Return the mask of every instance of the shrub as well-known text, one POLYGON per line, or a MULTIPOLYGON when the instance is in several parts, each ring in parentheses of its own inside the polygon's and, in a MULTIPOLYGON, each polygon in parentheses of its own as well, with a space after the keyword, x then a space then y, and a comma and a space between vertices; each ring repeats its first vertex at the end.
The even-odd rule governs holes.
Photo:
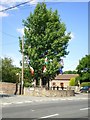
POLYGON ((82 82, 80 86, 82 87, 86 86, 90 86, 90 82, 82 82))
POLYGON ((75 78, 71 78, 69 84, 71 86, 77 86, 78 84, 78 83, 75 78))
POLYGON ((26 87, 32 87, 32 84, 29 82, 25 82, 24 85, 26 87))

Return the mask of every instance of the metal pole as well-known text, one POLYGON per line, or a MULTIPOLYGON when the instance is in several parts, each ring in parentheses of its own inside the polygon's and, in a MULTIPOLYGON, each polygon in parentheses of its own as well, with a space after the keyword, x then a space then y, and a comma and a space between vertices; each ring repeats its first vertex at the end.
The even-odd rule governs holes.
POLYGON ((25 93, 24 92, 23 89, 23 85, 24 81, 23 83, 24 79, 24 35, 22 38, 22 74, 21 87, 21 94, 25 93))

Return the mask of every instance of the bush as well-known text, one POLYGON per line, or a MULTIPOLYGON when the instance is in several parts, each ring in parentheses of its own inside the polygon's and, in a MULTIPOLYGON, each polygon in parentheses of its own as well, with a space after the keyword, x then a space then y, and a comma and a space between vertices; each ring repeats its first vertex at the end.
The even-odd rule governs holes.
POLYGON ((78 84, 78 83, 75 78, 71 78, 69 84, 71 86, 77 86, 78 84))
POLYGON ((86 86, 90 86, 90 82, 82 82, 80 86, 82 87, 86 86))
POLYGON ((25 82, 24 85, 26 87, 32 87, 32 84, 29 82, 25 82))

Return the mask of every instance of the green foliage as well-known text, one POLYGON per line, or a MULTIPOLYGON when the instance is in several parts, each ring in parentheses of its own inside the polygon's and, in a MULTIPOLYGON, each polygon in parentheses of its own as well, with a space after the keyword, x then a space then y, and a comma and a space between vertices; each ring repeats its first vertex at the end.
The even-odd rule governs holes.
POLYGON ((82 82, 80 86, 82 87, 86 86, 90 86, 90 82, 82 82))
POLYGON ((86 82, 90 82, 90 55, 86 55, 86 56, 82 58, 79 62, 79 64, 76 69, 77 69, 77 74, 78 72, 79 76, 77 79, 81 82, 79 83, 86 82))
POLYGON ((12 59, 10 58, 5 58, 3 59, 2 60, 2 81, 5 82, 9 82, 16 83, 18 80, 18 76, 16 75, 20 70, 20 69, 15 67, 12 63, 12 59))
POLYGON ((32 87, 33 78, 32 77, 30 73, 30 69, 29 68, 25 68, 24 71, 24 86, 27 87, 32 87))
MULTIPOLYGON (((69 39, 71 38, 69 33, 66 34, 66 27, 64 23, 62 22, 61 21, 60 17, 58 14, 57 10, 53 12, 52 12, 51 8, 49 11, 46 7, 46 4, 44 3, 38 3, 33 13, 30 13, 29 17, 25 20, 23 20, 24 28, 24 55, 28 57, 30 61, 30 66, 32 66, 33 67, 35 72, 34 76, 30 76, 38 80, 41 78, 46 77, 46 79, 51 79, 56 76, 58 70, 61 65, 59 63, 61 57, 68 55, 68 53, 70 52, 66 51, 68 44, 69 39), (43 74, 42 69, 45 64, 44 59, 45 61, 46 55, 48 59, 48 64, 46 64, 46 68, 48 70, 44 73, 43 74), (52 60, 52 62, 49 61, 52 60)), ((22 51, 22 40, 20 37, 20 51, 22 51)))
POLYGON ((70 71, 64 71, 64 74, 77 74, 77 72, 75 71, 68 70, 70 71))
POLYGON ((71 86, 77 86, 78 84, 78 83, 75 78, 71 78, 69 84, 71 86))
POLYGON ((24 83, 25 87, 30 87, 32 82, 33 82, 33 78, 30 73, 30 69, 28 68, 24 68, 24 83))
POLYGON ((28 82, 25 81, 24 83, 24 87, 32 87, 32 83, 28 82))

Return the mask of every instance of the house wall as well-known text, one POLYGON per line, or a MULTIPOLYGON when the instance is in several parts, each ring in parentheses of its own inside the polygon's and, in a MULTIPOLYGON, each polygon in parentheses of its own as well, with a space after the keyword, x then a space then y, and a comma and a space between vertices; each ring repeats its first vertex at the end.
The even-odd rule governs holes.
POLYGON ((73 78, 77 77, 79 75, 77 74, 61 74, 63 75, 60 74, 56 76, 55 79, 53 79, 50 83, 50 87, 53 87, 53 85, 54 81, 56 84, 54 86, 56 87, 58 87, 56 86, 61 87, 60 83, 64 83, 63 84, 64 87, 68 87, 69 85, 70 79, 73 78))
POLYGON ((69 80, 53 80, 51 81, 50 82, 50 87, 52 87, 54 82, 55 84, 56 82, 55 86, 57 87, 57 86, 61 87, 60 83, 64 83, 64 87, 68 87, 69 85, 69 80))

